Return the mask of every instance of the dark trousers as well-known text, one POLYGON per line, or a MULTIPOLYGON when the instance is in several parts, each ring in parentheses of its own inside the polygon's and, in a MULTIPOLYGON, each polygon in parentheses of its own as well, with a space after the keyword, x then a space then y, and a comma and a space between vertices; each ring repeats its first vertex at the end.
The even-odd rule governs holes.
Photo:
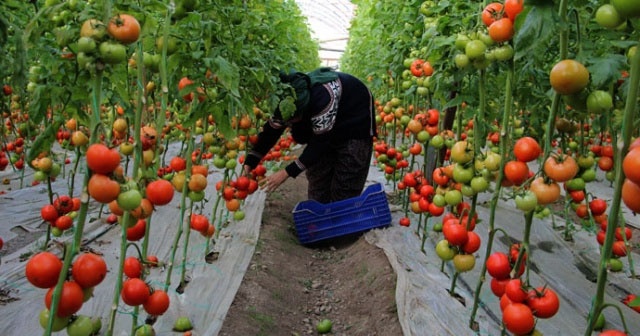
POLYGON ((365 139, 356 139, 348 140, 338 145, 334 145, 318 163, 310 167, 307 167, 306 174, 308 182, 308 198, 315 200, 321 203, 328 203, 355 197, 360 195, 364 187, 367 178, 372 155, 373 143, 371 138, 365 139))

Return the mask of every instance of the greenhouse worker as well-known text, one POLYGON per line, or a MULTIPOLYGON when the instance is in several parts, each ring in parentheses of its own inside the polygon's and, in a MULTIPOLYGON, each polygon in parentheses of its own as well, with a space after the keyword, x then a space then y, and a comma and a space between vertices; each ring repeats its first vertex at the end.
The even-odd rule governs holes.
POLYGON ((334 71, 329 68, 320 68, 309 73, 293 72, 287 74, 281 73, 280 78, 284 86, 295 90, 295 94, 290 96, 290 109, 286 108, 287 104, 281 101, 272 117, 265 123, 256 143, 246 157, 244 169, 246 173, 255 168, 261 160, 277 142, 285 129, 290 128, 294 140, 298 143, 306 145, 301 155, 283 169, 268 176, 260 185, 267 192, 273 191, 289 177, 296 177, 305 170, 308 183, 308 198, 323 203, 333 202, 361 195, 367 177, 372 154, 373 138, 376 134, 374 101, 371 93, 363 82, 351 75, 334 71), (292 103, 295 96, 295 107, 292 103))

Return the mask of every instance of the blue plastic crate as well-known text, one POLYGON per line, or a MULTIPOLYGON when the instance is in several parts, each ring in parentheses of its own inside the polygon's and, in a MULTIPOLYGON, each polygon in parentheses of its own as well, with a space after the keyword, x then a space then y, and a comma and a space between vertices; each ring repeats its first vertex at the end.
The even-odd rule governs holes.
POLYGON ((294 209, 293 214, 297 235, 301 244, 306 244, 318 241, 386 226, 391 223, 391 215, 383 184, 377 183, 367 187, 360 196, 332 203, 323 204, 313 200, 309 200, 298 203, 294 209))

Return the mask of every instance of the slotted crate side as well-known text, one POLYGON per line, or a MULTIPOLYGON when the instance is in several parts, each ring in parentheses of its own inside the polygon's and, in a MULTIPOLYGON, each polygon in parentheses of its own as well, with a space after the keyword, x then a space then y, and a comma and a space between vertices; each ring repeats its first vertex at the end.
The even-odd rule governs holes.
POLYGON ((388 225, 391 221, 390 211, 384 190, 381 184, 375 184, 366 188, 362 195, 354 198, 328 204, 322 204, 312 200, 301 202, 296 206, 293 212, 296 229, 299 241, 303 244, 359 232, 388 225))

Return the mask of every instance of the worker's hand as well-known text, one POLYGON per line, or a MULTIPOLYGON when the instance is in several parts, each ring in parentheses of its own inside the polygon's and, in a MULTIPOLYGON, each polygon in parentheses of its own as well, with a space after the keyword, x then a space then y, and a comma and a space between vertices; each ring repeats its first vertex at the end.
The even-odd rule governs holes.
POLYGON ((263 180, 262 179, 261 188, 267 192, 272 192, 278 188, 289 176, 286 170, 281 170, 270 175, 263 180))
POLYGON ((251 175, 251 168, 247 165, 243 165, 242 170, 242 175, 245 176, 250 177, 251 175))

